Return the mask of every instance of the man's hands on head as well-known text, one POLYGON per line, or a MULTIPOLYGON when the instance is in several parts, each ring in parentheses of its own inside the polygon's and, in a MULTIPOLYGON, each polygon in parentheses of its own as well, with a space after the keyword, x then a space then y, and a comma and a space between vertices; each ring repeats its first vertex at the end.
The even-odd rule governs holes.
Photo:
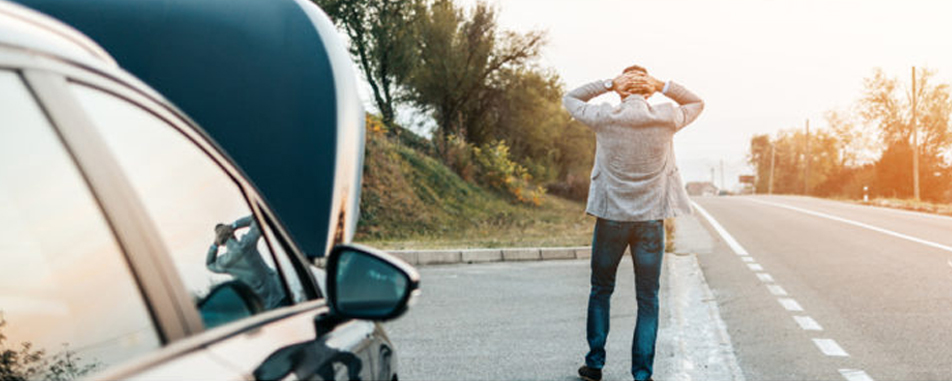
POLYGON ((637 71, 629 71, 620 75, 613 80, 613 88, 623 99, 632 94, 638 94, 647 98, 655 93, 663 90, 665 83, 645 73, 637 71))

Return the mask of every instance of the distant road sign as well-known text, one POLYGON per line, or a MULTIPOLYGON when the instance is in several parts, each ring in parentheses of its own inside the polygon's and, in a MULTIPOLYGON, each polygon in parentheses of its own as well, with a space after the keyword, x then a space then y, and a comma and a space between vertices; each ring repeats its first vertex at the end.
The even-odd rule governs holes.
POLYGON ((740 175, 739 178, 739 182, 741 183, 750 184, 754 184, 755 182, 755 176, 753 175, 740 175))

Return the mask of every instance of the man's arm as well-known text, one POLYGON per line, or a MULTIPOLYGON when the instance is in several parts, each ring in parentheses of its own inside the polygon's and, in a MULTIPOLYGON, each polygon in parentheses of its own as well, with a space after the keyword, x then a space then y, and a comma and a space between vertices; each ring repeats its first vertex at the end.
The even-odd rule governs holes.
POLYGON ((253 221, 253 217, 254 216, 251 215, 244 217, 238 219, 231 224, 232 228, 237 230, 237 229, 250 226, 253 221))
POLYGON ((216 262, 217 258, 218 244, 213 243, 210 247, 207 253, 206 258, 206 266, 211 272, 221 273, 225 271, 219 266, 220 265, 216 262))
POLYGON ((673 120, 675 131, 678 131, 694 121, 704 109, 704 103, 698 96, 676 82, 668 81, 664 86, 662 93, 679 104, 678 108, 674 109, 673 120))
POLYGON ((567 93, 563 98, 563 105, 571 116, 592 128, 596 127, 610 110, 609 104, 601 104, 593 105, 586 102, 611 90, 605 87, 606 80, 601 80, 586 84, 567 93))
POLYGON ((257 223, 253 220, 247 225, 250 226, 249 231, 241 238, 240 245, 243 247, 253 247, 257 245, 257 241, 261 238, 261 231, 257 223))

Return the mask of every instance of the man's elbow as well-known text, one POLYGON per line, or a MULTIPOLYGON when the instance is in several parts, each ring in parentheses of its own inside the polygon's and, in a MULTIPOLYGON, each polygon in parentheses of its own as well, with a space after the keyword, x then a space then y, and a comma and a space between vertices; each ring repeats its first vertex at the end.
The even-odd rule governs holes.
POLYGON ((562 103, 564 108, 573 118, 577 118, 577 116, 582 108, 584 108, 584 102, 582 102, 576 98, 567 95, 563 97, 562 103))

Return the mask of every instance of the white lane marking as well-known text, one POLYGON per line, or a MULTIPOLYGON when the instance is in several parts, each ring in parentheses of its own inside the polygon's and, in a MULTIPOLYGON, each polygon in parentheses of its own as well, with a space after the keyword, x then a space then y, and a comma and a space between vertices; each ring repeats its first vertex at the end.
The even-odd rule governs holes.
MULTIPOLYGON (((753 257, 749 256, 743 256, 741 257, 742 261, 747 262, 754 262, 754 261, 753 257)), ((950 261, 950 266, 952 266, 952 261, 950 261)))
POLYGON ((792 316, 797 323, 803 330, 822 331, 822 328, 815 320, 808 316, 792 316))
POLYGON ((952 252, 952 247, 929 241, 893 231, 840 217, 824 213, 809 210, 784 204, 771 202, 750 198, 748 200, 759 203, 783 208, 803 213, 844 223, 874 231, 899 238, 946 251, 952 252))
POLYGON ((748 266, 750 270, 755 271, 763 271, 763 267, 759 264, 754 263, 750 263, 746 265, 748 266))
POLYGON ((875 381, 871 377, 861 370, 855 369, 839 369, 839 373, 848 381, 875 381))
POLYGON ((774 282, 774 280, 770 274, 766 273, 757 273, 756 275, 760 281, 767 283, 774 282))
POLYGON ((824 354, 828 356, 839 357, 849 357, 848 353, 841 347, 837 344, 835 340, 831 339, 814 338, 813 340, 815 344, 824 354))
POLYGON ((718 223, 707 211, 695 202, 691 201, 694 207, 714 228, 718 233, 737 255, 742 255, 744 256, 749 255, 747 251, 718 223))
POLYGON ((778 298, 778 302, 786 309, 789 311, 803 311, 803 309, 795 299, 789 298, 778 298))
POLYGON ((784 296, 788 295, 785 289, 783 289, 780 285, 770 284, 766 286, 773 295, 784 296))

